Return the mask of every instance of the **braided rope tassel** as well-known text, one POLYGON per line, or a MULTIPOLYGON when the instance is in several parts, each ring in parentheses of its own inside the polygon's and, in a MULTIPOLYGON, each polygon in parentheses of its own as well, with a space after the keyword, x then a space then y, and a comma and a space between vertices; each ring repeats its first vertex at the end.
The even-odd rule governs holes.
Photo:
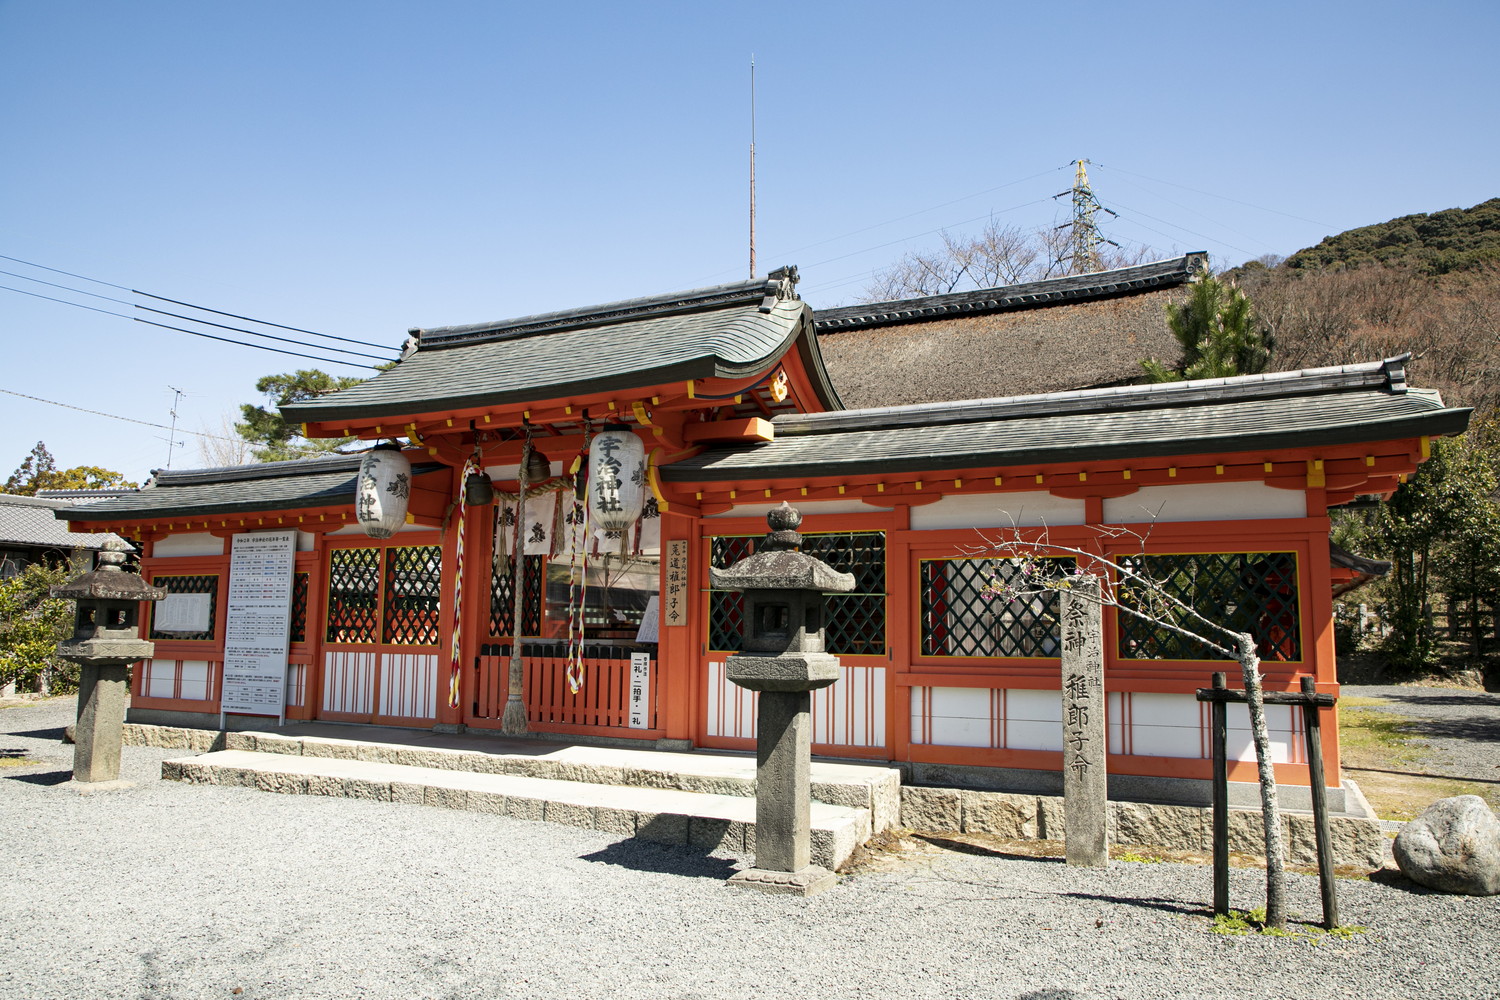
POLYGON ((451 638, 449 707, 456 709, 460 706, 461 671, 462 605, 466 527, 466 486, 470 474, 478 470, 478 465, 471 456, 465 462, 458 479, 458 493, 456 504, 457 523, 455 553, 456 562, 453 607, 453 625, 451 638))

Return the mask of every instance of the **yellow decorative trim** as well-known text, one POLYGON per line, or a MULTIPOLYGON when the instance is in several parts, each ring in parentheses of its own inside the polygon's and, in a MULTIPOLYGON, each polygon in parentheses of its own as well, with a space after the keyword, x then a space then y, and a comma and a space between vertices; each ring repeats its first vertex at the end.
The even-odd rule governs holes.
POLYGON ((1430 436, 1424 435, 1420 439, 1420 453, 1423 460, 1430 458, 1431 454, 1431 440, 1430 436))
MULTIPOLYGON (((657 467, 658 456, 663 449, 659 448, 654 448, 647 457, 647 483, 657 502, 658 510, 663 513, 669 509, 669 503, 662 494, 657 467)), ((703 493, 699 492, 696 497, 701 500, 703 493)))

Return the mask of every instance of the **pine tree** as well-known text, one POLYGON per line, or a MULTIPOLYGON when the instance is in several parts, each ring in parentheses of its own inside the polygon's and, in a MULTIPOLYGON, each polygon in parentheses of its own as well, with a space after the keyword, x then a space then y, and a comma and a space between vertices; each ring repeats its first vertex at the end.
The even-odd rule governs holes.
POLYGON ((1249 299, 1237 285, 1206 276, 1195 284, 1187 302, 1167 305, 1168 325, 1183 352, 1179 366, 1172 370, 1153 358, 1140 363, 1153 383, 1254 374, 1264 371, 1270 359, 1271 345, 1249 299))

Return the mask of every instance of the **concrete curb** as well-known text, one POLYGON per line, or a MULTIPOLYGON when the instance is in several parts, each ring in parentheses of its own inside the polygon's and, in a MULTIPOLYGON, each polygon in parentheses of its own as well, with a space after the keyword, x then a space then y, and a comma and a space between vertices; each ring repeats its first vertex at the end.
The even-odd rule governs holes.
MULTIPOLYGON (((755 794, 755 762, 753 757, 593 747, 576 745, 545 753, 498 753, 485 751, 243 731, 225 732, 135 724, 125 725, 125 742, 130 745, 185 749, 205 753, 228 750, 287 756, 350 760, 434 769, 753 798, 755 794)), ((894 767, 817 762, 812 763, 812 797, 814 802, 869 811, 875 834, 897 825, 900 813, 900 771, 894 767)))
MULTIPOLYGON (((317 755, 268 754, 262 751, 225 750, 162 762, 162 778, 190 783, 243 787, 286 794, 324 795, 434 806, 601 830, 647 841, 754 853, 755 801, 743 796, 472 771, 317 755)), ((870 811, 814 802, 811 843, 814 863, 834 870, 871 836, 870 811)))

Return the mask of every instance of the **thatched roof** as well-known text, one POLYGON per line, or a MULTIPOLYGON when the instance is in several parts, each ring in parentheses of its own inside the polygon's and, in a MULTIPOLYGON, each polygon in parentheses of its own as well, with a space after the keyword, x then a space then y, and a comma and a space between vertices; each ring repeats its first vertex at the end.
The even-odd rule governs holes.
POLYGON ((819 345, 830 377, 847 407, 868 407, 1041 393, 1130 383, 1141 378, 1140 360, 1150 357, 1174 364, 1180 352, 1165 322, 1165 304, 1186 298, 1186 287, 1202 270, 1205 255, 1196 253, 1152 264, 991 289, 817 311, 816 323, 819 345))

